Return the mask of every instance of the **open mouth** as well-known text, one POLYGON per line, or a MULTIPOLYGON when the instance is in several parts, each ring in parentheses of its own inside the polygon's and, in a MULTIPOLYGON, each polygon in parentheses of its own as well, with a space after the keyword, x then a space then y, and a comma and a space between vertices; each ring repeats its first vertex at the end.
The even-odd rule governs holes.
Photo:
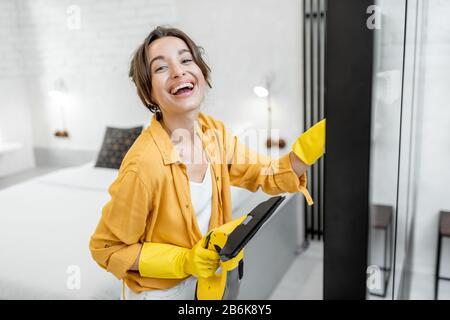
POLYGON ((190 82, 186 82, 186 83, 181 84, 172 89, 170 92, 173 95, 179 96, 180 95, 188 95, 193 91, 194 87, 194 83, 190 82))

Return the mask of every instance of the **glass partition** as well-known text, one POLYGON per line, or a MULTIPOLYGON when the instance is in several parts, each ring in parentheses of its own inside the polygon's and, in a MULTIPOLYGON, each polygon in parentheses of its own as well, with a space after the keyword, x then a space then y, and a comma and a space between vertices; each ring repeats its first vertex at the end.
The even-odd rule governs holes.
POLYGON ((367 299, 393 299, 393 286, 395 279, 395 242, 398 207, 398 177, 400 150, 400 140, 402 108, 402 87, 404 60, 405 14, 407 1, 378 0, 373 10, 374 18, 374 53, 373 76, 372 107, 371 159, 370 170, 370 189, 369 236, 367 292, 367 299))
POLYGON ((370 168, 370 211, 369 250, 367 274, 367 299, 450 299, 449 267, 450 263, 450 205, 448 189, 450 153, 448 146, 450 142, 450 112, 448 107, 450 74, 449 46, 450 40, 450 24, 447 17, 450 13, 450 1, 432 1, 416 0, 398 1, 378 0, 375 8, 379 13, 374 45, 371 158, 370 168))

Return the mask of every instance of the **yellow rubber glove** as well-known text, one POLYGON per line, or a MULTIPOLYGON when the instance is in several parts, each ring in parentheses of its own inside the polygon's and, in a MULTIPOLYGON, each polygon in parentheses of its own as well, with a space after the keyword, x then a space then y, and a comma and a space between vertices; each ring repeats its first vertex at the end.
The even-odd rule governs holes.
POLYGON ((227 235, 231 233, 234 229, 244 221, 247 216, 247 214, 245 214, 240 217, 218 227, 212 230, 213 232, 216 231, 220 231, 226 233, 227 235))
POLYGON ((219 265, 219 255, 215 251, 203 248, 206 237, 203 237, 200 241, 196 243, 192 249, 182 247, 168 244, 145 242, 142 248, 139 260, 139 271, 141 276, 146 277, 161 278, 178 279, 185 278, 191 275, 199 277, 208 277, 214 274, 219 265))
POLYGON ((219 255, 216 251, 205 248, 205 240, 207 236, 205 236, 198 242, 194 246, 187 254, 185 259, 184 270, 186 273, 199 277, 206 278, 212 276, 215 272, 219 266, 220 259, 219 255))
POLYGON ((310 165, 314 164, 325 152, 326 123, 326 119, 323 119, 317 123, 302 134, 296 141, 292 146, 292 150, 305 164, 310 165))

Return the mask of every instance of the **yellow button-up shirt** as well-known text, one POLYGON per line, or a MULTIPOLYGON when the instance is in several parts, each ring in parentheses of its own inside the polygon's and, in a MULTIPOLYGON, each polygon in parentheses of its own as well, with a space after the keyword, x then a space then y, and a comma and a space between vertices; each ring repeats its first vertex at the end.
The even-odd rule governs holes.
MULTIPOLYGON (((117 177, 108 189, 111 199, 104 205, 98 225, 90 240, 89 247, 93 258, 102 267, 127 284, 135 293, 155 289, 166 289, 176 285, 184 279, 162 279, 141 277, 138 271, 129 271, 136 259, 144 242, 152 242, 165 243, 190 248, 202 238, 191 201, 189 182, 185 164, 180 161, 180 157, 169 136, 154 115, 149 126, 145 128, 124 157, 117 177)), ((306 188, 306 173, 299 178, 293 170, 288 154, 276 160, 253 152, 244 145, 226 128, 222 122, 200 112, 196 126, 205 152, 211 164, 212 188, 211 216, 208 231, 232 220, 230 185, 241 187, 254 192, 261 188, 265 192, 272 195, 288 192, 302 192, 311 206, 312 200, 306 188)))

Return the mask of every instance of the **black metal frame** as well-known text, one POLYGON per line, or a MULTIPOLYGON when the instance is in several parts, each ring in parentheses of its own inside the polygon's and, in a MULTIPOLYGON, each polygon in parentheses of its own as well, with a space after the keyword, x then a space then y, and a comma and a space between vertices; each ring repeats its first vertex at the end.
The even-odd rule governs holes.
POLYGON ((327 120, 327 136, 325 162, 324 259, 324 299, 366 299, 366 291, 369 220, 369 183, 370 161, 373 46, 373 31, 366 28, 367 8, 374 3, 368 0, 341 0, 339 1, 328 1, 326 15, 325 89, 325 113, 327 120))
MULTIPOLYGON (((325 22, 326 0, 303 0, 303 64, 304 68, 303 73, 303 96, 304 126, 305 130, 313 125, 324 117, 324 111, 323 100, 324 94, 323 89, 323 79, 322 74, 324 67, 322 63, 323 59, 323 55, 325 51, 321 44, 323 38, 322 34, 326 24, 325 22)), ((322 240, 323 234, 323 180, 324 164, 323 159, 319 159, 318 163, 310 168, 307 178, 310 192, 315 203, 313 207, 308 206, 305 202, 304 229, 304 239, 307 247, 309 240, 322 240)))

